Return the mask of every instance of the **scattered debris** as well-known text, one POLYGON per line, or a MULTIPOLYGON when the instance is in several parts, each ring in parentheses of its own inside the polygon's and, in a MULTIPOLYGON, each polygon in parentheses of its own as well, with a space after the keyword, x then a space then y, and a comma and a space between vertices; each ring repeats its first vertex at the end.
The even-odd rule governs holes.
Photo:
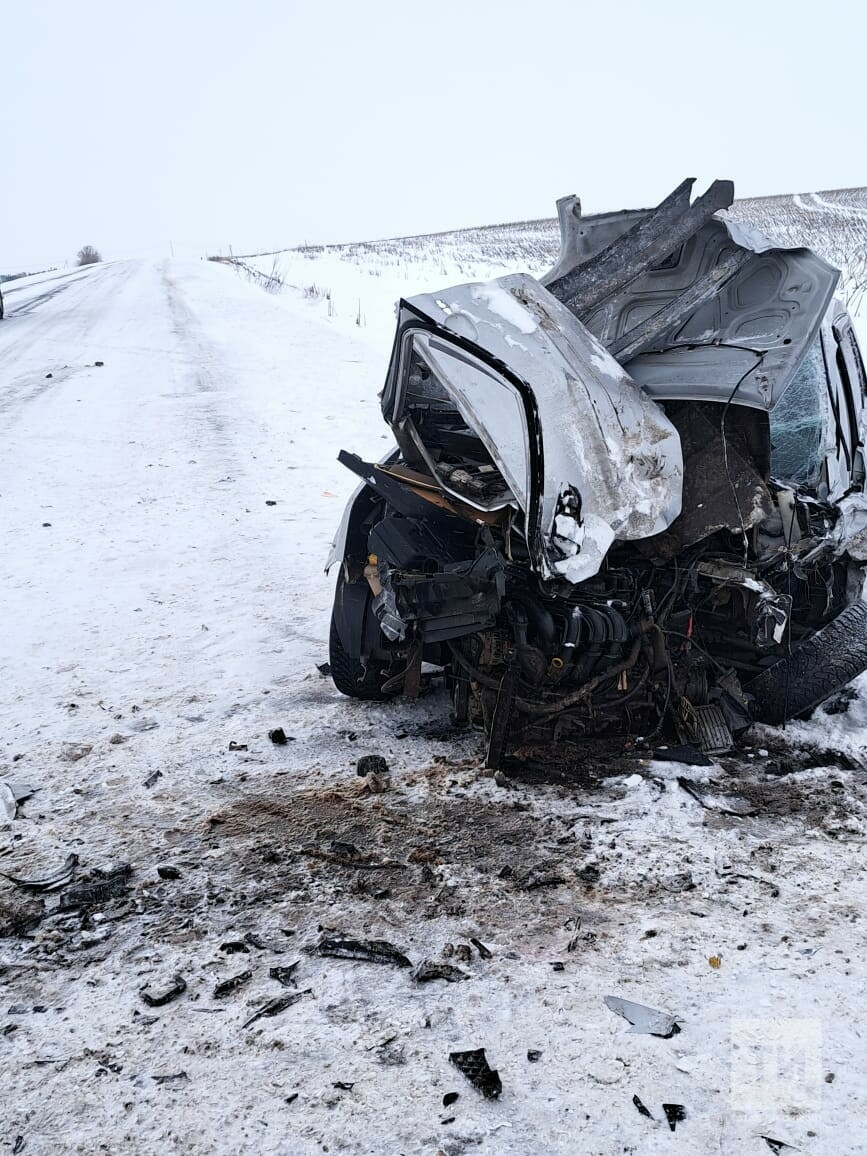
POLYGON ((480 942, 478 938, 471 937, 470 942, 477 950, 480 958, 487 960, 492 958, 493 954, 485 945, 480 942))
POLYGON ((173 1074, 159 1075, 153 1075, 152 1078, 157 1084, 164 1084, 177 1081, 186 1080, 189 1078, 186 1072, 183 1070, 173 1074))
POLYGON ((338 933, 322 935, 318 943, 307 949, 310 953, 322 956, 347 959, 382 964, 395 965, 401 967, 413 967, 411 962, 395 945, 383 940, 362 940, 338 933))
POLYGON ((159 865, 156 870, 159 877, 164 880, 178 880, 181 876, 181 872, 177 867, 170 865, 159 865))
POLYGON ((713 955, 708 958, 708 962, 711 968, 718 970, 721 968, 722 961, 722 957, 719 955, 713 955))
POLYGON ((322 677, 330 677, 331 673, 331 666, 329 662, 325 662, 317 665, 317 669, 322 677))
POLYGON ((268 975, 284 987, 296 987, 295 978, 295 970, 302 959, 296 959, 295 963, 290 963, 288 968, 268 968, 268 975))
POLYGON ((641 1115, 647 1118, 654 1119, 651 1113, 636 1094, 632 1098, 633 1103, 641 1115))
POLYGON ((528 1062, 533 1063, 537 1063, 540 1059, 543 1054, 541 1050, 531 1049, 527 1051, 527 1058, 528 1062))
POLYGON ((173 978, 172 986, 160 995, 154 996, 147 990, 148 985, 140 989, 139 994, 143 1001, 150 1007, 162 1007, 175 1000, 186 991, 187 987, 185 980, 177 973, 173 978))
POLYGON ((779 1154, 784 1149, 796 1150, 794 1146, 780 1140, 775 1139, 761 1134, 761 1137, 775 1154, 779 1154))
POLYGON ((336 1081, 332 1085, 336 1090, 351 1091, 354 1087, 354 1082, 336 1081))
POLYGON ((249 746, 245 743, 239 743, 231 739, 228 745, 228 751, 247 751, 249 746))
POLYGON ((69 888, 61 894, 59 905, 60 912, 96 906, 125 895, 127 881, 132 872, 132 867, 128 864, 124 864, 106 874, 98 870, 93 873, 98 877, 96 882, 77 885, 69 888))
POLYGON ((244 941, 248 944, 260 950, 271 950, 278 954, 282 952, 282 949, 274 948, 268 944, 255 932, 247 932, 244 936, 244 941))
POLYGON ((561 961, 554 961, 551 963, 552 969, 556 972, 563 972, 565 969, 565 964, 561 961))
POLYGON ((299 1094, 298 1092, 294 1092, 285 1098, 285 1104, 292 1104, 298 1098, 299 1094))
POLYGON ((51 875, 39 878, 27 879, 1 872, 0 875, 21 888, 33 891, 50 891, 71 881, 74 877, 75 869, 79 861, 77 854, 71 853, 60 868, 51 875))
POLYGON ((265 500, 265 505, 271 507, 276 506, 277 502, 276 500, 270 499, 269 500, 265 500))
POLYGON ((219 950, 227 954, 245 953, 249 953, 249 947, 247 943, 242 940, 231 940, 225 942, 220 945, 219 950))
POLYGON ((273 744, 278 745, 286 745, 289 740, 289 738, 282 727, 278 727, 268 731, 268 737, 273 744))
POLYGON ((376 755, 365 755, 358 759, 356 766, 356 773, 359 777, 363 777, 372 774, 383 776, 389 774, 389 766, 386 760, 382 756, 376 755))
POLYGON ((678 785, 706 809, 731 816, 742 818, 756 814, 756 810, 747 800, 732 796, 715 795, 710 787, 706 788, 682 776, 678 776, 677 781, 678 785))
POLYGON ((670 1038, 681 1031, 679 1017, 660 1011, 614 996, 606 996, 604 1002, 609 1009, 627 1020, 633 1026, 629 1034, 649 1034, 666 1038, 670 1038))
POLYGON ((675 1132, 677 1123, 686 1120, 686 1111, 684 1106, 679 1104, 663 1104, 662 1107, 671 1131, 675 1132))
POLYGON ((451 1092, 444 1094, 442 1101, 444 1107, 448 1107, 459 1099, 459 1093, 455 1092, 451 1092))
POLYGON ((516 885, 520 890, 529 891, 546 887, 558 886, 564 884, 566 880, 562 873, 555 870, 548 870, 533 868, 516 881, 516 885))
POLYGON ((491 1069, 487 1061, 484 1048, 450 1053, 449 1060, 486 1099, 496 1099, 501 1095, 502 1085, 498 1071, 491 1069))
POLYGON ((252 970, 247 970, 223 981, 216 985, 213 993, 215 998, 224 998, 249 982, 253 975, 252 970))
POLYGON ((454 955, 460 962, 469 963, 471 959, 471 950, 468 944, 458 944, 455 948, 454 955))
POLYGON ((278 997, 271 1000, 260 1009, 241 1026, 247 1028, 260 1019, 266 1017, 273 1017, 281 1013, 296 1003, 306 995, 312 993, 312 989, 305 990, 278 997))
POLYGON ((148 789, 154 786, 158 780, 158 779, 162 777, 162 773, 160 770, 156 770, 143 781, 143 786, 148 789))
POLYGON ((425 982, 440 979, 450 982, 456 982, 469 979, 469 975, 460 969, 448 963, 425 959, 416 966, 411 973, 411 977, 418 982, 425 982))

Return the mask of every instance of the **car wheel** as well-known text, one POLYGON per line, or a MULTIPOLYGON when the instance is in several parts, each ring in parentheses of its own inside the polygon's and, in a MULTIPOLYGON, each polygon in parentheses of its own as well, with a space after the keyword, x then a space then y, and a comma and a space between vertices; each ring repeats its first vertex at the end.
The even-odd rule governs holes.
MULTIPOLYGON (((349 697, 370 701, 383 701, 389 696, 381 690, 384 664, 371 659, 365 665, 358 659, 347 653, 341 639, 334 611, 332 612, 329 641, 329 654, 332 680, 338 691, 349 697)), ((338 578, 338 596, 344 580, 342 574, 338 578)))
POLYGON ((867 603, 860 599, 845 608, 836 618, 803 642, 788 656, 765 670, 743 688, 753 696, 752 715, 758 721, 778 726, 784 721, 807 713, 867 669, 867 603))

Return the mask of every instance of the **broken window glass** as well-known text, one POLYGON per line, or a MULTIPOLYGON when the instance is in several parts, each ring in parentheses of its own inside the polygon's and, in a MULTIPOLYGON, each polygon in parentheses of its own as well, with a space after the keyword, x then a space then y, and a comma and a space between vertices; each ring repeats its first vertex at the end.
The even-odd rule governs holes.
POLYGON ((828 392, 828 382, 820 336, 816 336, 794 377, 770 415, 770 427, 772 447, 771 473, 775 479, 790 483, 811 486, 818 482, 825 455, 827 431, 832 418, 828 392))

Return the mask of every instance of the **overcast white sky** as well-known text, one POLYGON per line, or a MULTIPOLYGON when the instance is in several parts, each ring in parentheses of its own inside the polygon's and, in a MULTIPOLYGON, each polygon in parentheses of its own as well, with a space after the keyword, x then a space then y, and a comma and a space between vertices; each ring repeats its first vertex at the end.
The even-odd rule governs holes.
POLYGON ((35 0, 2 0, 0 21, 0 272, 72 259, 82 243, 95 244, 106 258, 150 252, 244 251, 310 242, 362 239, 551 215, 556 197, 578 191, 587 211, 655 203, 684 176, 734 178, 739 196, 867 184, 867 99, 864 94, 865 8, 848 0, 731 0, 722 4, 699 0, 415 0, 35 0))

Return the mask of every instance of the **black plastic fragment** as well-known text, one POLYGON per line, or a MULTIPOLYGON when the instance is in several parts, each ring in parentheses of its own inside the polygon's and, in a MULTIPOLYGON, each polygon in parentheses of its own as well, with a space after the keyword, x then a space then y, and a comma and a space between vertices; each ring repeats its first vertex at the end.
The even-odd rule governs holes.
POLYGON ((471 936, 470 942, 477 950, 480 958, 487 960, 493 958, 493 953, 477 938, 471 936))
POLYGON ((261 950, 269 950, 269 946, 256 932, 247 932, 244 936, 244 941, 248 944, 261 950))
POLYGON ((285 1098, 285 1104, 292 1104, 298 1098, 299 1094, 298 1092, 294 1092, 285 1098))
POLYGON ((268 731, 268 736, 271 742, 276 745, 286 745, 289 740, 283 728, 281 726, 268 731))
POLYGON ((498 1099, 502 1091, 502 1085, 498 1071, 491 1069, 487 1061, 484 1048, 450 1053, 449 1060, 486 1099, 498 1099))
POLYGON ((287 966, 274 966, 269 969, 269 977, 276 979, 283 987, 295 987, 296 985, 294 974, 301 960, 287 966))
POLYGON ((763 1135, 761 1137, 775 1154, 779 1154, 785 1149, 790 1149, 794 1150, 794 1146, 782 1141, 763 1135))
POLYGON ((124 864, 110 872, 105 873, 97 871, 93 873, 101 877, 96 882, 71 886, 60 895, 59 911, 75 910, 79 908, 96 906, 125 895, 127 881, 132 872, 130 864, 124 864))
POLYGON ((527 1060, 531 1063, 535 1063, 539 1061, 542 1055, 542 1050, 530 1049, 527 1052, 527 1060))
POLYGON ((162 772, 157 769, 143 781, 143 786, 148 789, 154 786, 160 777, 162 777, 162 772))
POLYGON ((356 772, 358 776, 363 777, 369 774, 386 775, 389 773, 389 766, 384 757, 377 755, 367 755, 362 757, 357 761, 356 772))
POLYGON ((684 1121, 686 1118, 686 1111, 685 1106, 677 1104, 663 1104, 662 1107, 669 1125, 671 1131, 675 1132, 677 1123, 684 1121))
POLYGON ((310 988, 305 990, 278 997, 268 1002, 244 1023, 242 1027, 248 1027, 261 1018, 275 1016, 281 1013, 297 1002, 304 996, 312 993, 310 988))
POLYGON ((216 985, 213 993, 215 998, 223 998, 235 991, 247 983, 252 977, 253 973, 250 969, 221 982, 216 985))
POLYGON ((249 947, 247 943, 242 940, 230 940, 221 944, 219 950, 227 954, 245 953, 249 953, 249 947))
POLYGON ((456 982, 469 979, 469 974, 446 962, 426 959, 420 962, 411 972, 411 976, 415 981, 420 983, 440 979, 449 982, 456 982))
POLYGON ((335 1081, 332 1086, 336 1089, 346 1091, 351 1091, 354 1086, 354 1082, 335 1081))
POLYGON ((654 1119, 651 1113, 637 1095, 633 1095, 632 1102, 642 1116, 650 1119, 654 1119))
POLYGON ((444 1094, 442 1102, 444 1107, 448 1107, 459 1099, 459 1093, 455 1092, 450 1092, 445 1094, 444 1094))
POLYGON ((317 944, 308 949, 310 953, 323 956, 404 967, 412 967, 411 961, 394 945, 384 940, 362 940, 338 933, 328 935, 323 935, 317 944))
POLYGON ((157 867, 157 873, 160 878, 164 880, 176 880, 180 878, 181 874, 180 870, 176 867, 169 865, 161 865, 157 867))
POLYGON ((66 859, 61 867, 51 875, 40 878, 28 879, 0 872, 0 876, 8 880, 20 888, 33 891, 45 891, 53 889, 71 881, 74 876, 75 868, 79 861, 77 854, 71 853, 66 859))
POLYGON ((172 985, 168 990, 161 994, 156 996, 149 993, 147 987, 141 988, 139 993, 143 1001, 150 1007, 161 1007, 173 1001, 185 992, 187 987, 186 983, 180 975, 174 975, 172 985))

